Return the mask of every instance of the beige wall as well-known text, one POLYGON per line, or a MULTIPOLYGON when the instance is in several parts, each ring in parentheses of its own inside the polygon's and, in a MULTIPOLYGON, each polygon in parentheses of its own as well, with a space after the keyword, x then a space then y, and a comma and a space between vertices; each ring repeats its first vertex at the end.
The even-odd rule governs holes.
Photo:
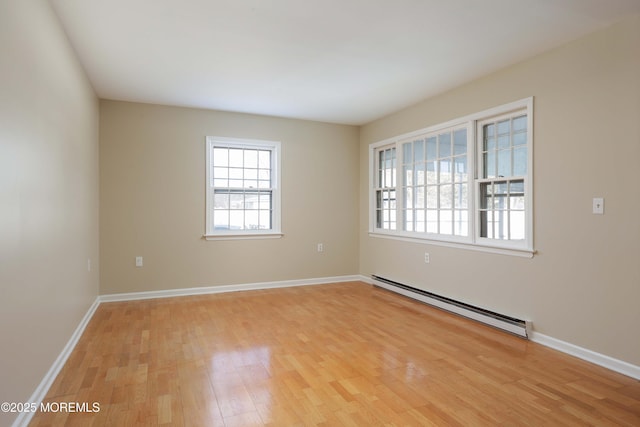
MULTIPOLYGON (((1 1, 0 6, 0 323, 2 330, 0 349, 0 402, 26 402, 56 359, 98 295, 98 101, 47 1, 1 1), (88 271, 87 260, 92 259, 92 270, 88 271)), ((0 425, 9 425, 15 414, 0 413, 0 425)))
POLYGON ((360 163, 360 266, 362 275, 378 274, 469 303, 532 321, 537 332, 640 366, 640 342, 637 331, 640 320, 640 221, 640 187, 638 177, 640 153, 640 17, 637 17, 476 81, 364 126, 361 130, 360 163), (529 96, 534 96, 534 238, 538 255, 530 259, 368 237, 367 230, 368 182, 368 144, 529 96), (591 214, 591 199, 597 196, 605 197, 605 216, 591 214), (423 263, 424 251, 430 252, 431 264, 423 263))
POLYGON ((358 127, 184 108, 109 101, 101 101, 100 126, 100 214, 101 294, 158 290, 314 278, 358 274, 358 127), (220 241, 205 241, 202 237, 205 226, 205 139, 206 135, 273 140, 282 142, 282 229, 285 237, 279 239, 220 241), (135 256, 144 256, 144 268, 135 268, 135 256), (316 252, 317 243, 324 243, 324 253, 316 252))

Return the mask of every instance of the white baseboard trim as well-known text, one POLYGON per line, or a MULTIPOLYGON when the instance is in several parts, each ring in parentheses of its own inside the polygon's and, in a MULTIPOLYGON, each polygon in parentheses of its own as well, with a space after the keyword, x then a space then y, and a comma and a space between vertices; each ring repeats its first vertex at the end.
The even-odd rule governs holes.
POLYGON ((592 351, 558 339, 533 331, 530 338, 534 342, 554 349, 614 371, 628 376, 632 378, 640 380, 640 367, 596 352, 592 351))
MULTIPOLYGON (((85 329, 100 304, 99 296, 90 307, 85 315, 81 320, 78 326, 65 346, 30 398, 25 402, 34 403, 39 407, 46 394, 77 344, 85 329)), ((21 412, 12 425, 12 427, 27 427, 35 413, 33 412, 21 412)))
POLYGON ((350 275, 348 276, 340 276, 319 278, 291 280, 270 282, 263 282, 243 284, 212 286, 165 290, 114 294, 109 294, 100 296, 100 302, 109 302, 128 301, 148 299, 188 296, 242 291, 271 289, 289 287, 315 285, 345 282, 361 281, 363 277, 359 275, 350 275))

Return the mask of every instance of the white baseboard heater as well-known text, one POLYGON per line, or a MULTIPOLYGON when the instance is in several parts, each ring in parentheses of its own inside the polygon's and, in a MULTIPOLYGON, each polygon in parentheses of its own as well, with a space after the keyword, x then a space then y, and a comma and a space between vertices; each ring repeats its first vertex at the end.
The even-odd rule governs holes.
POLYGON ((426 291, 408 286, 376 275, 372 275, 374 285, 425 303, 459 315, 472 319, 528 339, 531 333, 531 322, 511 317, 480 308, 426 291))

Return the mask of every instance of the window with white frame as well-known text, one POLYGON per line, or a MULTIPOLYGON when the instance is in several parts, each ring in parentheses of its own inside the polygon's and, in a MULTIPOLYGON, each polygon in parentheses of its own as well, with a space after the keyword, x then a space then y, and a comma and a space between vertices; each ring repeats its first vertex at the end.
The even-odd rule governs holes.
POLYGON ((206 137, 206 228, 205 237, 210 238, 231 237, 235 238, 263 236, 280 236, 279 162, 280 142, 216 137, 206 137))
POLYGON ((396 230, 396 224, 396 150, 395 146, 391 147, 382 147, 378 150, 376 155, 377 161, 376 196, 376 227, 381 229, 390 230, 396 230))
POLYGON ((468 247, 511 250, 515 253, 533 254, 532 229, 532 147, 533 99, 529 98, 370 145, 372 186, 370 232, 379 236, 428 240, 440 244, 462 244, 468 247))

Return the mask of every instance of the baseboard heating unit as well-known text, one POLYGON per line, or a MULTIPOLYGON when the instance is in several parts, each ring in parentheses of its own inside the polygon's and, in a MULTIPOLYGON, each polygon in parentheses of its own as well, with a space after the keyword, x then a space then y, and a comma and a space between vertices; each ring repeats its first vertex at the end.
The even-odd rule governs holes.
POLYGON ((486 324, 528 339, 531 333, 531 322, 511 317, 480 308, 426 291, 411 287, 379 276, 373 275, 372 277, 374 285, 408 297, 442 309, 486 324))

